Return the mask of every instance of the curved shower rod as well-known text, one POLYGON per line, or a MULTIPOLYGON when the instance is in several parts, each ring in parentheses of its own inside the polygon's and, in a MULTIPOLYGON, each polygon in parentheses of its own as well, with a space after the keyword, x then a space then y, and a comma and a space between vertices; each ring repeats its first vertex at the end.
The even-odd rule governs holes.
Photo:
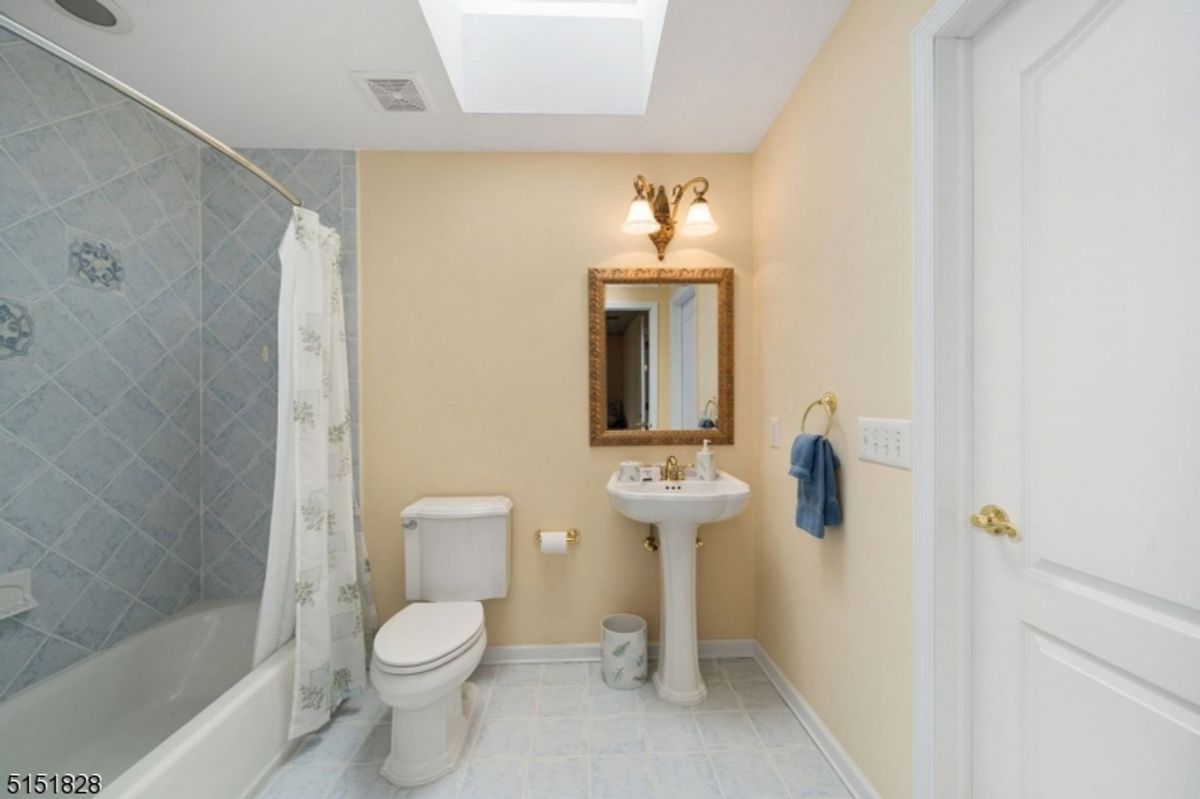
POLYGON ((13 20, 0 12, 0 27, 6 28, 34 45, 85 72, 184 130, 246 169, 281 195, 294 206, 302 206, 302 201, 263 169, 221 141, 172 111, 76 55, 13 20))

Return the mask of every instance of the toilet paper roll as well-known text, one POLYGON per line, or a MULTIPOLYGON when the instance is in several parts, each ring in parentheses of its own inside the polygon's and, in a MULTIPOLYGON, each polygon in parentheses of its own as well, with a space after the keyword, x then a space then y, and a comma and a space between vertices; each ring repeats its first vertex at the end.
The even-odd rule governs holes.
POLYGON ((540 535, 540 550, 543 555, 561 555, 567 553, 568 541, 568 535, 566 531, 543 531, 540 535))

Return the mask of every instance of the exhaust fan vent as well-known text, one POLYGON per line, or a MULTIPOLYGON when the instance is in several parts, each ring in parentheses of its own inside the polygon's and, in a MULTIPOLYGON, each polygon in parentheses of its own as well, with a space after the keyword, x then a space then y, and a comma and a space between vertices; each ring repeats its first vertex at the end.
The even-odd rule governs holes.
POLYGON ((395 112, 425 112, 429 109, 415 81, 410 78, 365 77, 365 85, 384 111, 395 112))

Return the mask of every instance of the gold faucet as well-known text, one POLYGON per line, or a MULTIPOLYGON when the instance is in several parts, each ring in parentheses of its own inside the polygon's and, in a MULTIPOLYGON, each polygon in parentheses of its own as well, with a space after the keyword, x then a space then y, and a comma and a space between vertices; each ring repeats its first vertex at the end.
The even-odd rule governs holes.
POLYGON ((661 470, 662 479, 669 481, 681 481, 685 479, 685 467, 680 464, 675 455, 670 455, 667 459, 661 470))

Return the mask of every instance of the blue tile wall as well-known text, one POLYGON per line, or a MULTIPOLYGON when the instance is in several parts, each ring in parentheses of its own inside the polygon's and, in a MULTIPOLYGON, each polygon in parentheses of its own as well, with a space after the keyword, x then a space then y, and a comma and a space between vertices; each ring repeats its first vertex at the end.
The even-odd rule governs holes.
MULTIPOLYGON (((204 467, 203 471, 202 568, 204 596, 212 598, 251 597, 260 595, 265 566, 274 470, 277 381, 276 349, 279 266, 276 251, 291 215, 290 205, 256 178, 212 150, 201 158, 202 352, 204 467)), ((299 195, 307 207, 318 210, 324 223, 342 232, 344 286, 348 317, 355 313, 357 299, 356 186, 355 155, 351 152, 321 150, 247 149, 242 152, 299 195)), ((348 336, 353 394, 357 396, 357 335, 348 336)))
MULTIPOLYGON (((0 701, 203 598, 254 597, 262 592, 273 485, 277 378, 275 358, 279 268, 276 250, 291 214, 289 205, 250 174, 100 83, 15 37, 0 36, 0 273, 0 572, 30 567, 38 608, 0 622, 0 701)), ((357 318, 356 172, 353 152, 249 149, 247 153, 343 234, 343 278, 349 321, 357 318)), ((353 399, 358 402, 357 329, 348 324, 353 399)))
POLYGON ((37 608, 0 622, 0 698, 7 697, 191 603, 201 596, 200 486, 194 472, 202 454, 198 408, 200 400, 200 144, 66 64, 11 36, 0 40, 0 343, 0 571, 30 567, 37 608))

